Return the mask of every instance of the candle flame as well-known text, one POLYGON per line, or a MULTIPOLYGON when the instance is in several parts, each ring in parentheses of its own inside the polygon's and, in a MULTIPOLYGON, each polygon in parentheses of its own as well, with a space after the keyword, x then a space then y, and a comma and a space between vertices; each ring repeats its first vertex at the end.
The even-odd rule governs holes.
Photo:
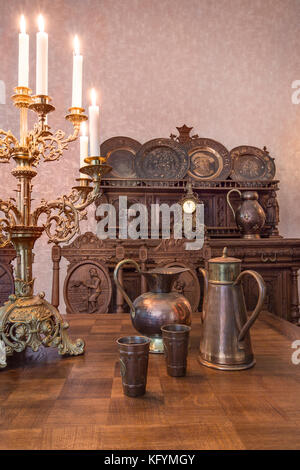
POLYGON ((85 121, 84 120, 81 124, 81 134, 82 136, 86 136, 87 134, 87 126, 85 121))
POLYGON ((20 32, 22 33, 26 33, 26 21, 24 15, 21 15, 20 20, 20 32))
POLYGON ((38 24, 39 30, 40 32, 44 32, 44 19, 42 15, 40 14, 38 18, 38 24))
POLYGON ((80 55, 80 43, 77 35, 75 35, 74 40, 74 54, 76 55, 80 55))
POLYGON ((95 89, 93 89, 95 88, 91 89, 91 102, 92 106, 96 106, 96 103, 97 97, 95 89))

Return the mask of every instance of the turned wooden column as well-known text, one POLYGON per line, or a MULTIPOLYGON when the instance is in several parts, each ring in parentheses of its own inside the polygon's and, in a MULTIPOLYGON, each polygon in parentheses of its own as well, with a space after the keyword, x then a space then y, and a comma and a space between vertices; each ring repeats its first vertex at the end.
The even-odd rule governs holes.
MULTIPOLYGON (((124 313, 123 305, 124 303, 124 298, 121 292, 117 287, 116 289, 116 313, 124 313)), ((125 258, 125 251, 124 247, 120 246, 119 245, 116 249, 116 256, 117 262, 118 262, 125 258)), ((123 286, 123 268, 121 267, 118 274, 118 279, 121 285, 123 286)))
MULTIPOLYGON (((141 263, 141 270, 144 271, 146 270, 146 263, 148 256, 147 246, 141 246, 139 250, 139 259, 141 263)), ((147 292, 148 290, 147 282, 145 276, 141 275, 141 294, 143 294, 147 292)))
POLYGON ((52 299, 51 301, 52 305, 58 308, 59 304, 59 297, 60 293, 59 278, 60 263, 61 255, 61 250, 59 246, 55 245, 52 249, 53 272, 52 289, 52 299))
MULTIPOLYGON (((123 296, 121 292, 117 287, 116 296, 116 309, 117 313, 124 313, 123 305, 124 301, 124 300, 123 296)), ((123 268, 121 267, 118 274, 118 279, 121 285, 123 286, 123 268)))
POLYGON ((300 321, 299 308, 299 302, 298 281, 298 273, 299 267, 292 267, 291 270, 292 281, 291 290, 291 320, 296 323, 300 324, 299 321, 300 321))

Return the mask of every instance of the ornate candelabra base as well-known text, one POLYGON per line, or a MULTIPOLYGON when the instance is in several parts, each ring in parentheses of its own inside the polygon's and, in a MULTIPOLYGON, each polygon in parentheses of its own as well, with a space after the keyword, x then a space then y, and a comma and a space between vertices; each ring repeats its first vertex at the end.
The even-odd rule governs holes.
MULTIPOLYGON (((29 347, 34 351, 37 351, 41 345, 48 347, 57 347, 59 355, 80 355, 84 353, 84 342, 81 338, 72 343, 66 331, 69 326, 67 322, 63 320, 58 310, 44 299, 44 294, 43 292, 35 296, 25 297, 18 297, 11 295, 8 300, 0 310, 0 339, 4 342, 7 356, 11 355, 15 352, 20 352, 29 347)), ((1 361, 0 368, 6 367, 5 361, 1 361)))

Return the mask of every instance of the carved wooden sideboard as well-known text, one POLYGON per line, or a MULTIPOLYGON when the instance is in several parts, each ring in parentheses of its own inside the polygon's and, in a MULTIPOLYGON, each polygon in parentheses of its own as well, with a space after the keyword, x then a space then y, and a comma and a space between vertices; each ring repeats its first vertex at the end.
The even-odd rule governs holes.
MULTIPOLYGON (((269 239, 252 240, 230 239, 225 242, 228 249, 229 256, 233 256, 242 260, 242 269, 252 269, 258 271, 264 279, 267 289, 267 293, 265 301, 264 309, 295 323, 299 323, 298 271, 300 267, 300 239, 269 238, 269 239)), ((254 309, 257 302, 258 291, 254 280, 249 276, 243 281, 245 292, 246 302, 249 309, 254 309)), ((206 247, 205 258, 221 256, 224 244, 224 240, 209 240, 206 247)))
MULTIPOLYGON (((143 270, 159 266, 176 266, 189 267, 190 271, 181 275, 173 288, 187 296, 194 310, 200 310, 202 306, 203 281, 197 269, 206 265, 209 258, 219 256, 224 246, 228 247, 229 255, 242 259, 242 269, 254 269, 261 273, 267 285, 265 308, 277 315, 300 325, 298 286, 298 270, 300 266, 300 239, 283 239, 278 232, 279 210, 277 199, 279 181, 275 179, 275 164, 265 147, 261 150, 255 147, 241 146, 229 151, 221 144, 211 139, 200 138, 196 135, 190 135, 192 128, 185 126, 178 127, 179 136, 172 134, 169 139, 153 139, 143 145, 131 138, 119 136, 107 140, 101 146, 101 155, 106 155, 108 162, 113 168, 111 172, 101 183, 102 195, 96 202, 95 219, 101 221, 98 207, 103 203, 111 203, 115 208, 118 221, 119 209, 119 196, 126 196, 128 209, 135 203, 143 203, 149 209, 152 203, 171 205, 181 200, 190 184, 196 197, 204 203, 206 234, 206 240, 201 250, 185 250, 186 240, 162 239, 122 240, 118 238, 118 222, 116 224, 117 239, 100 240, 95 234, 88 232, 79 236, 71 244, 61 247, 54 245, 52 251, 53 273, 52 304, 59 306, 60 266, 61 257, 66 258, 69 264, 64 286, 64 299, 68 313, 121 313, 129 310, 120 292, 116 290, 113 280, 113 271, 117 262, 125 258, 131 258, 138 262, 143 270), (260 234, 261 238, 252 240, 242 239, 226 199, 227 194, 232 188, 242 191, 256 191, 266 216, 266 222, 260 234)), ((129 266, 120 271, 121 281, 132 300, 147 290, 146 280, 129 266)), ((249 309, 253 308, 257 299, 256 287, 250 278, 244 281, 246 301, 249 309)), ((233 192, 232 203, 237 208, 238 196, 233 192)))
MULTIPOLYGON (((200 302, 200 286, 196 268, 203 263, 203 250, 193 251, 186 251, 184 247, 185 240, 166 239, 162 240, 147 240, 147 244, 142 240, 100 240, 94 233, 88 232, 80 236, 69 245, 61 248, 57 246, 53 247, 52 255, 54 275, 53 280, 53 290, 52 303, 58 307, 59 292, 59 285, 58 264, 61 257, 65 257, 69 262, 67 274, 64 285, 64 299, 68 313, 90 312, 96 307, 95 312, 100 313, 112 312, 117 313, 128 311, 128 307, 119 291, 116 290, 112 279, 113 271, 118 261, 126 257, 136 260, 140 265, 142 269, 158 266, 176 266, 188 267, 192 270, 181 275, 174 288, 186 295, 195 310, 197 310, 200 302), (91 304, 92 301, 96 302, 96 306, 91 304), (91 276, 91 269, 95 269, 91 276)), ((132 299, 136 298, 139 294, 148 290, 145 279, 129 266, 119 272, 125 288, 132 299)))
MULTIPOLYGON (((53 248, 53 304, 58 305, 59 271, 59 262, 61 255, 69 261, 67 276, 64 285, 64 298, 68 312, 127 312, 128 308, 120 292, 116 290, 112 278, 113 270, 117 262, 124 258, 131 258, 147 269, 157 266, 181 266, 190 268, 190 272, 183 274, 173 288, 188 296, 194 310, 200 310, 202 306, 203 281, 197 269, 206 265, 209 258, 220 255, 224 246, 228 247, 229 255, 242 259, 242 269, 252 268, 261 273, 267 285, 265 308, 279 316, 297 323, 300 319, 297 275, 300 264, 300 239, 283 239, 278 232, 279 210, 277 199, 278 180, 274 179, 276 170, 274 161, 265 147, 261 150, 255 147, 241 146, 228 151, 220 142, 191 135, 192 128, 185 126, 177 127, 178 136, 171 134, 169 139, 152 139, 143 145, 131 138, 119 136, 107 140, 101 146, 101 153, 113 168, 111 172, 102 182, 102 195, 96 203, 95 219, 100 222, 102 215, 96 210, 101 203, 109 203, 115 206, 117 239, 99 240, 95 234, 87 233, 80 236, 68 246, 53 248), (185 251, 185 240, 159 239, 119 240, 118 235, 119 196, 127 196, 127 209, 136 203, 144 203, 149 211, 152 203, 172 205, 183 197, 187 188, 187 183, 191 185, 193 193, 204 203, 206 238, 203 248, 197 251, 185 251), (262 238, 254 240, 242 239, 226 199, 227 194, 232 188, 242 191, 256 191, 266 215, 266 222, 260 234, 262 238)), ((126 290, 132 299, 147 291, 146 280, 129 266, 120 271, 120 276, 126 290)), ((249 309, 253 308, 257 299, 256 288, 250 278, 244 281, 245 296, 249 309)), ((232 205, 237 206, 239 197, 233 192, 232 205)))
MULTIPOLYGON (((135 240, 100 240, 92 233, 88 232, 78 237, 71 245, 61 248, 53 246, 53 269, 61 255, 69 261, 67 276, 64 285, 64 296, 68 313, 92 312, 93 306, 90 305, 89 298, 96 290, 89 271, 94 268, 97 272, 95 279, 101 279, 99 293, 96 299, 95 313, 120 313, 128 311, 128 307, 119 291, 115 289, 112 278, 114 267, 120 259, 131 258, 138 262, 143 270, 159 266, 176 266, 189 267, 192 271, 182 274, 174 288, 184 294, 190 301, 194 310, 201 310, 203 283, 197 268, 207 266, 207 261, 212 257, 220 256, 225 245, 228 247, 228 255, 242 259, 242 269, 254 269, 262 274, 267 286, 267 294, 265 302, 265 309, 285 319, 297 323, 299 319, 298 272, 300 265, 300 240, 277 238, 266 240, 216 239, 207 239, 202 249, 195 251, 185 250, 185 240, 166 239, 162 240, 135 240)), ((121 279, 129 296, 133 299, 147 290, 146 280, 130 267, 121 271, 121 279)), ((257 300, 257 288, 250 277, 245 279, 244 286, 246 302, 249 309, 253 309, 257 300)), ((59 277, 55 276, 53 290, 55 294, 52 300, 58 306, 59 277)))

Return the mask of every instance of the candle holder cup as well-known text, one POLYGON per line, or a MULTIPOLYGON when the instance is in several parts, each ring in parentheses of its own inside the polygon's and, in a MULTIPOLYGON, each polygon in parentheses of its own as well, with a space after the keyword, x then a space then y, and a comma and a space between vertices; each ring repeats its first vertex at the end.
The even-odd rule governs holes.
POLYGON ((112 170, 111 166, 105 163, 106 162, 106 158, 104 157, 97 156, 93 156, 89 157, 87 157, 84 161, 88 164, 80 168, 80 172, 90 177, 95 181, 96 181, 104 175, 108 173, 112 170))

